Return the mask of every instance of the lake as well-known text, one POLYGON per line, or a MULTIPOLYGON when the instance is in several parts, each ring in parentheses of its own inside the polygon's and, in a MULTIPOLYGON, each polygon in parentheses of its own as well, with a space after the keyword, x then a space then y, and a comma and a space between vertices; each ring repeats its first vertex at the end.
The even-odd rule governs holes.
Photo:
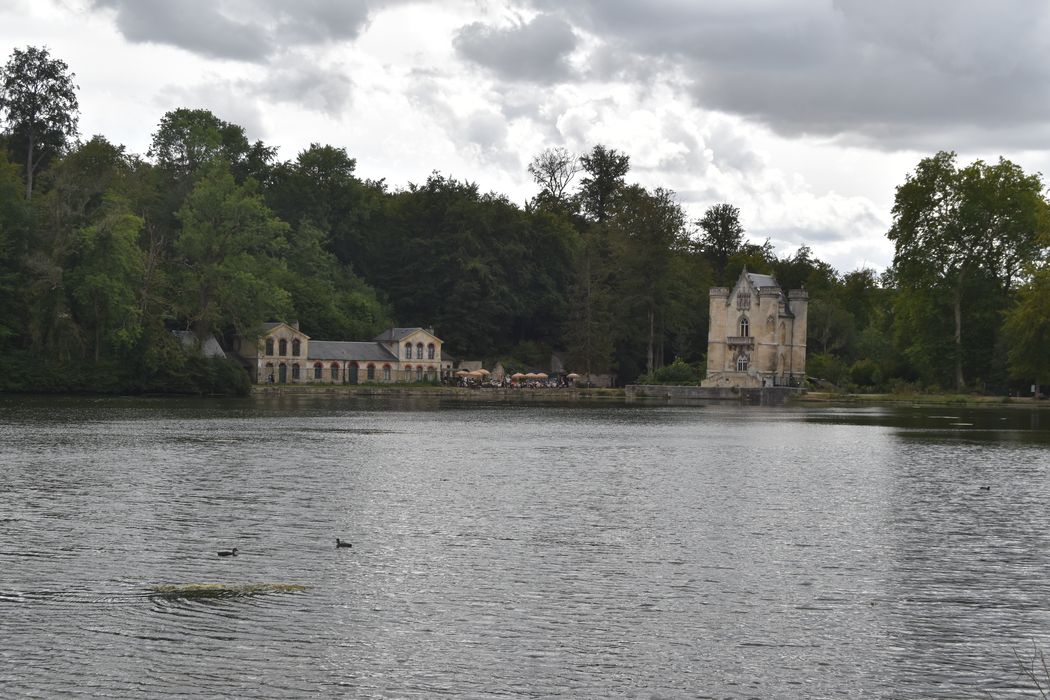
POLYGON ((5 397, 0 397, 0 696, 39 696, 466 697, 674 698, 1011 697, 1032 689, 1018 666, 1050 646, 1050 412, 1007 408, 654 406, 474 403, 436 398, 277 397, 235 400, 5 397), (158 584, 296 584, 306 590, 202 597, 159 595, 158 584), (335 549, 336 536, 352 542, 353 548, 335 549), (235 558, 215 553, 237 547, 235 558))

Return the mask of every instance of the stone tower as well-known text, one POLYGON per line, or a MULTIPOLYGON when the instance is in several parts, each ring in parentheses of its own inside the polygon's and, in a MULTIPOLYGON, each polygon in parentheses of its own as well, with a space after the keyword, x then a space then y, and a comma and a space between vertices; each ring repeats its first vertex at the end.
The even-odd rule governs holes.
POLYGON ((804 290, 792 290, 785 296, 773 276, 751 273, 745 269, 732 289, 721 287, 712 288, 709 293, 710 311, 707 363, 707 376, 701 386, 722 387, 800 386, 805 376, 808 293, 804 290))

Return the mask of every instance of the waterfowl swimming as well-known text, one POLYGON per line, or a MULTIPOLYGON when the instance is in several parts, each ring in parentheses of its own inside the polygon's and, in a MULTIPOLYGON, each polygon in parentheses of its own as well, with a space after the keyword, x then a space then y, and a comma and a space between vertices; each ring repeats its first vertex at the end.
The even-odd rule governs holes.
POLYGON ((352 548, 352 543, 342 541, 338 536, 336 539, 336 548, 352 548))
POLYGON ((990 486, 979 486, 980 490, 990 491, 990 486))
POLYGON ((234 548, 231 550, 222 550, 217 553, 219 557, 237 556, 238 548, 234 548))

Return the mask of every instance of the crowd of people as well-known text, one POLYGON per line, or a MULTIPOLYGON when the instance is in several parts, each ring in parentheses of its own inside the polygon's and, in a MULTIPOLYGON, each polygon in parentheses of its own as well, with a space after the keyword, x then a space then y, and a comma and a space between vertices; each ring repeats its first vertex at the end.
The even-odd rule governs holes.
POLYGON ((450 380, 458 387, 479 389, 488 388, 533 389, 548 389, 569 388, 577 386, 574 379, 563 376, 556 376, 543 379, 515 379, 510 376, 480 378, 468 376, 454 377, 450 380))

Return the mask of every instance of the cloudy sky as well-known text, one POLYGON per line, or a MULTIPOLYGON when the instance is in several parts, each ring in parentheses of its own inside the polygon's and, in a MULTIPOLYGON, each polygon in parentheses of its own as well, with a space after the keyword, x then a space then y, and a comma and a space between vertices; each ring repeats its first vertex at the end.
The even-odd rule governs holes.
POLYGON ((532 156, 551 145, 582 153, 598 142, 630 154, 632 182, 672 189, 694 219, 717 201, 737 204, 751 239, 771 241, 782 256, 804 243, 843 272, 865 266, 883 269, 893 256, 885 236, 894 189, 919 160, 941 149, 956 150, 962 162, 1007 156, 1029 171, 1050 172, 1050 8, 1046 0, 596 0, 443 0, 4 0, 0 5, 0 53, 28 45, 46 46, 78 75, 84 136, 98 133, 143 154, 163 113, 179 107, 202 107, 240 125, 290 159, 313 141, 341 146, 358 160, 358 174, 402 187, 436 170, 523 202, 537 192, 525 169, 532 156))

